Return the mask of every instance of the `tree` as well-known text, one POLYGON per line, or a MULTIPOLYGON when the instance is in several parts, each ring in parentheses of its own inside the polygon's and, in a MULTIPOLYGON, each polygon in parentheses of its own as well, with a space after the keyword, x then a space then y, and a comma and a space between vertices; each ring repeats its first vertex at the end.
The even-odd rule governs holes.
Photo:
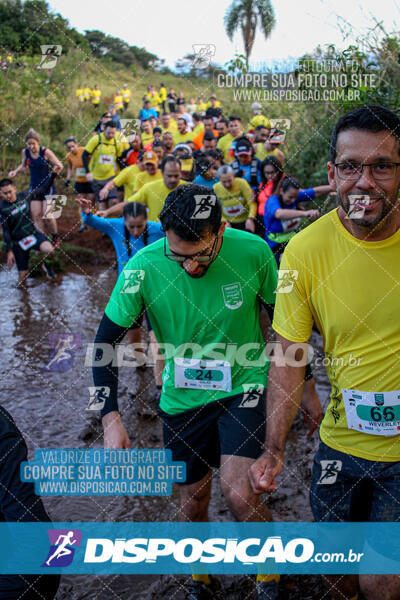
POLYGON ((236 31, 240 28, 242 33, 246 58, 248 60, 254 44, 257 26, 259 26, 266 39, 269 37, 276 22, 273 8, 270 0, 234 0, 228 8, 224 18, 224 23, 227 35, 231 41, 236 31))

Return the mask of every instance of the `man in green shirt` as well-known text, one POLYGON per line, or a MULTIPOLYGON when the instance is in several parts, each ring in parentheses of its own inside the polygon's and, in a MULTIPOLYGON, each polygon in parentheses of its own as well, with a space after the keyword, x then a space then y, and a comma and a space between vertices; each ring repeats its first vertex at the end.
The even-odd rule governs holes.
MULTIPOLYGON (((220 467, 221 487, 231 512, 238 521, 270 521, 270 513, 260 497, 251 490, 248 477, 249 469, 262 452, 265 430, 265 394, 269 364, 265 356, 263 339, 259 322, 260 304, 273 305, 277 281, 276 263, 268 246, 263 240, 246 232, 229 229, 221 222, 222 208, 216 196, 203 186, 190 184, 177 188, 169 194, 159 218, 167 237, 139 251, 127 264, 112 293, 96 338, 96 343, 117 343, 145 307, 165 361, 160 408, 163 424, 165 447, 172 449, 173 461, 186 461, 187 481, 180 485, 180 510, 182 521, 206 521, 211 487, 212 467, 220 467)), ((102 412, 105 448, 130 448, 130 440, 122 423, 117 404, 117 368, 108 365, 93 368, 95 386, 109 386, 110 393, 102 412)), ((208 581, 194 581, 195 589, 189 592, 189 598, 204 598, 208 581)), ((269 596, 259 594, 259 598, 275 598, 276 594, 269 596)))

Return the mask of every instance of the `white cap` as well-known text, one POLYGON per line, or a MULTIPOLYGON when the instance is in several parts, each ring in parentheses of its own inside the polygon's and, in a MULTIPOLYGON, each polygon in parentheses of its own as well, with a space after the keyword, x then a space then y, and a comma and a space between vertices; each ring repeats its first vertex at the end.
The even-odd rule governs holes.
POLYGON ((257 111, 261 111, 262 108, 260 103, 256 102, 254 102, 251 106, 251 108, 253 112, 257 111))

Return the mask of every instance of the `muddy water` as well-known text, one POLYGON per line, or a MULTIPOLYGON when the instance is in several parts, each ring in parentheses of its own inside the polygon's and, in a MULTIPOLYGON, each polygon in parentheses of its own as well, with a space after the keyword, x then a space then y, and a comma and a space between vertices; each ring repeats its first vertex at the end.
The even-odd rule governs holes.
MULTIPOLYGON (((58 281, 30 280, 26 290, 15 289, 15 272, 0 271, 0 326, 2 333, 0 358, 3 370, 0 401, 13 416, 27 443, 31 460, 36 448, 101 448, 101 431, 96 421, 89 419, 85 406, 87 402, 88 386, 92 384, 90 368, 83 366, 87 344, 92 342, 100 319, 116 278, 116 271, 82 270, 77 267, 76 272, 59 277, 58 281), (52 335, 60 333, 74 334, 81 341, 70 369, 63 373, 43 370, 49 361, 52 335)), ((98 497, 45 498, 44 502, 52 519, 58 521, 174 521, 178 519, 176 489, 172 498, 98 497)), ((181 600, 184 596, 185 579, 181 577, 131 576, 64 576, 56 600, 150 599, 155 598, 181 600)), ((277 491, 267 499, 275 520, 294 521, 312 519, 308 499, 311 464, 317 441, 306 437, 302 421, 298 416, 291 432, 287 452, 287 465, 277 491)), ((148 422, 137 417, 136 408, 139 394, 146 403, 155 391, 150 372, 126 368, 120 370, 120 399, 121 411, 134 447, 162 447, 160 421, 148 422)), ((281 597, 288 599, 322 599, 325 595, 318 577, 282 577, 281 597)), ((252 598, 254 585, 251 577, 222 578, 223 590, 218 598, 252 598)), ((232 519, 221 496, 218 480, 214 475, 213 495, 210 505, 210 520, 228 521, 232 519)), ((323 367, 316 372, 320 398, 326 403, 329 388, 323 367)), ((320 339, 314 335, 315 345, 320 346, 320 339)))

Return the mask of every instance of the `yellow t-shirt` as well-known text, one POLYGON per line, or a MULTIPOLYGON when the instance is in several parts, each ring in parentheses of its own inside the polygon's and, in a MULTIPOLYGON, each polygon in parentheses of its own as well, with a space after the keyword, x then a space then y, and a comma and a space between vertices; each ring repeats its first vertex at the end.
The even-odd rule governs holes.
POLYGON ((105 138, 104 133, 101 133, 99 141, 99 135, 95 135, 90 139, 85 148, 86 151, 92 155, 89 164, 89 169, 95 179, 104 180, 114 176, 118 170, 116 158, 120 156, 122 152, 122 145, 114 139, 108 140, 105 138))
POLYGON ((156 92, 153 93, 149 95, 149 99, 151 103, 151 108, 155 108, 158 109, 158 105, 161 101, 159 94, 156 92))
POLYGON ((92 90, 91 95, 93 104, 99 104, 101 95, 101 90, 92 90))
POLYGON ((178 130, 177 124, 175 120, 171 119, 168 128, 161 127, 163 135, 165 132, 169 132, 173 134, 177 132, 178 130))
MULTIPOLYGON (((145 184, 139 191, 128 199, 128 201, 133 201, 140 202, 146 205, 148 209, 148 220, 158 222, 158 217, 164 205, 165 200, 170 192, 173 190, 166 187, 163 179, 145 184)), ((180 180, 179 185, 187 184, 187 182, 180 180)))
POLYGON ((234 178, 234 183, 232 189, 228 190, 219 182, 214 185, 213 189, 222 204, 222 220, 233 223, 243 223, 248 217, 255 218, 257 211, 257 204, 251 201, 251 189, 247 181, 241 178, 234 178))
POLYGON ((153 142, 154 141, 154 137, 152 133, 148 134, 143 131, 141 133, 142 142, 144 147, 153 142))
POLYGON ((197 111, 200 112, 206 112, 207 108, 207 104, 204 102, 197 104, 197 111))
POLYGON ((89 100, 91 95, 91 89, 89 87, 85 87, 83 90, 84 98, 87 100, 89 100))
POLYGON ((167 97, 167 92, 165 87, 161 87, 159 91, 159 97, 161 102, 166 101, 167 97))
MULTIPOLYGON (((217 108, 221 108, 221 102, 217 100, 215 104, 216 109, 217 108)), ((210 101, 206 104, 206 109, 212 107, 212 105, 210 101)))
POLYGON ((124 168, 114 179, 114 182, 117 187, 124 186, 124 201, 127 201, 130 196, 134 193, 134 183, 138 174, 143 173, 136 164, 124 168))
POLYGON ((128 89, 124 89, 122 93, 123 100, 125 103, 129 103, 131 98, 131 91, 128 89))
POLYGON ((249 124, 248 130, 253 129, 257 129, 255 128, 261 125, 262 125, 269 129, 271 128, 271 124, 269 120, 265 115, 259 114, 260 115, 255 115, 250 119, 249 124))
POLYGON ((162 178, 161 170, 159 168, 156 173, 153 175, 149 175, 148 171, 143 171, 139 173, 136 177, 134 184, 134 192, 136 192, 146 184, 149 183, 156 181, 162 178))
POLYGON ((400 353, 400 322, 399 318, 400 294, 400 229, 388 239, 368 242, 354 238, 343 226, 335 209, 294 236, 286 248, 281 264, 277 291, 273 327, 282 336, 293 342, 305 342, 309 339, 314 320, 323 337, 326 367, 332 387, 330 402, 323 419, 320 431, 322 442, 337 450, 372 461, 400 461, 400 444, 399 421, 395 427, 398 435, 388 436, 367 432, 379 428, 382 433, 395 413, 400 420, 398 405, 392 399, 390 407, 381 406, 387 404, 387 395, 382 393, 397 390, 396 398, 400 397, 399 357, 400 353), (281 274, 282 270, 295 270, 290 274, 286 285, 281 274), (279 285, 294 286, 286 293, 279 293, 279 285), (371 392, 370 406, 364 392, 371 392), (349 400, 347 390, 356 390, 349 400))
POLYGON ((76 96, 80 102, 84 100, 84 93, 82 88, 80 88, 76 90, 76 96))
POLYGON ((122 108, 123 106, 123 98, 121 94, 117 94, 119 95, 114 95, 114 104, 116 109, 122 108))
POLYGON ((271 151, 267 151, 265 148, 263 143, 257 143, 257 150, 255 154, 255 157, 262 161, 268 156, 277 156, 279 159, 279 149, 277 148, 271 151))
POLYGON ((182 134, 178 131, 173 134, 173 141, 175 146, 181 143, 185 143, 193 140, 193 136, 194 136, 193 132, 189 131, 185 132, 187 133, 182 134))
POLYGON ((229 163, 233 161, 235 157, 231 157, 227 154, 235 138, 230 134, 229 133, 219 139, 217 143, 217 148, 218 148, 223 152, 224 156, 224 162, 229 163))
POLYGON ((196 127, 193 128, 192 133, 195 135, 199 133, 204 130, 204 125, 203 123, 199 123, 196 127))

